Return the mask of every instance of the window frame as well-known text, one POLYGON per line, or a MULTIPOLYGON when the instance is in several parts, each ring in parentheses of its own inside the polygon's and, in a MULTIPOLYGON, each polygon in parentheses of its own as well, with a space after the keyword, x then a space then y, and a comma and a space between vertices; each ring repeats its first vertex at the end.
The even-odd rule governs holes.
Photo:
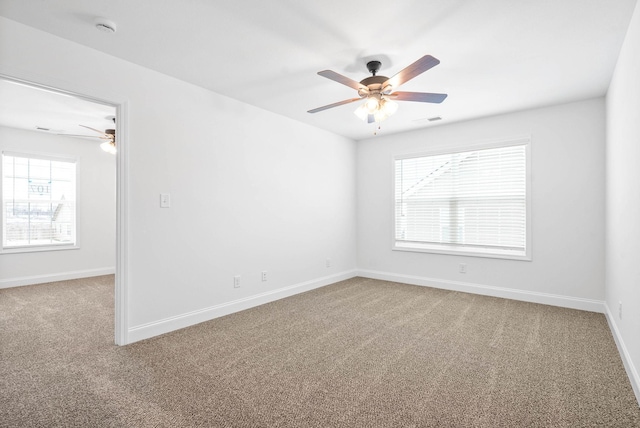
POLYGON ((419 152, 400 154, 392 156, 391 163, 391 247, 392 251, 412 252, 502 259, 528 261, 532 261, 532 199, 531 136, 526 135, 499 140, 494 140, 457 145, 453 147, 438 147, 419 152), (396 173, 395 169, 397 160, 448 154, 453 154, 471 151, 516 146, 525 145, 525 205, 526 209, 525 220, 525 247, 524 251, 511 250, 485 247, 430 243, 416 243, 400 242, 396 240, 396 173))
POLYGON ((75 156, 37 152, 14 150, 3 150, 0 154, 0 205, 3 209, 0 209, 0 254, 25 253, 55 251, 80 249, 80 229, 79 225, 80 199, 80 158, 75 156), (4 242, 5 227, 4 196, 4 156, 21 157, 31 159, 38 159, 52 161, 70 162, 75 164, 75 205, 74 210, 75 242, 71 243, 54 243, 35 245, 23 245, 19 246, 5 247, 4 242))

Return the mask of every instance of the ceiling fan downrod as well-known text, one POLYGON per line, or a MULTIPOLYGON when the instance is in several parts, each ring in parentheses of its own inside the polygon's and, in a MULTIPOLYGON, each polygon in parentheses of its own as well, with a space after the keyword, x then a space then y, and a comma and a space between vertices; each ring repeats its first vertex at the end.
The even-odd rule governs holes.
POLYGON ((373 60, 375 61, 370 61, 366 64, 367 66, 368 71, 374 76, 376 76, 376 73, 380 70, 381 66, 381 62, 379 61, 377 61, 373 60))

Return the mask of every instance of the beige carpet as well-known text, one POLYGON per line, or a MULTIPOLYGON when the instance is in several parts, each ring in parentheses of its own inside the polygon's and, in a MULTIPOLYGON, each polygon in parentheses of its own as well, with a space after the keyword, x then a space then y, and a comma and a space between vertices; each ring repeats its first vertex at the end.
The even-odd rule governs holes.
POLYGON ((113 280, 111 276, 0 290, 0 427, 543 427, 640 427, 640 412, 604 316, 600 314, 367 279, 356 278, 125 347, 113 346, 113 280))

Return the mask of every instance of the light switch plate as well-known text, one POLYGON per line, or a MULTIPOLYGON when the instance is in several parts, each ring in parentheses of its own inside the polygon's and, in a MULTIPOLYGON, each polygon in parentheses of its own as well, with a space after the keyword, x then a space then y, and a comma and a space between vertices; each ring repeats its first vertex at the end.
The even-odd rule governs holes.
POLYGON ((171 201, 170 194, 166 193, 161 193, 160 196, 160 207, 165 208, 169 208, 171 205, 171 201))

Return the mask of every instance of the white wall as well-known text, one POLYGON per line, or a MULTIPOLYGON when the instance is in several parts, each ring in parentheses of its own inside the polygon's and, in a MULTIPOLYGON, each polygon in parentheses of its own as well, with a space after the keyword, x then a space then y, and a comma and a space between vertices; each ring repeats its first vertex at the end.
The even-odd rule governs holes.
POLYGON ((129 210, 130 240, 128 250, 130 270, 126 279, 129 285, 129 340, 136 340, 291 293, 353 275, 355 268, 355 142, 262 110, 0 17, 0 73, 108 100, 127 100, 128 106, 129 210), (171 193, 172 208, 159 208, 159 193, 171 193), (241 288, 233 288, 233 275, 242 275, 241 288), (268 282, 260 282, 260 273, 268 271, 268 282), (325 267, 326 258, 331 259, 331 267, 325 267))
POLYGON ((607 192, 606 231, 606 302, 609 312, 609 320, 617 337, 637 398, 640 402, 640 327, 640 86, 640 6, 636 6, 607 96, 607 131, 606 168, 607 192), (619 315, 619 301, 623 306, 622 319, 619 315))
POLYGON ((79 207, 77 228, 80 249, 45 252, 5 254, 0 255, 0 288, 73 278, 113 273, 115 266, 115 157, 101 150, 98 143, 80 139, 22 130, 0 127, 0 152, 6 150, 17 152, 55 154, 78 158, 79 164, 78 185, 79 207))
POLYGON ((604 298, 604 169, 605 110, 604 98, 590 100, 440 126, 408 133, 377 137, 358 142, 358 265, 364 275, 461 290, 601 311, 604 298), (532 180, 532 261, 520 261, 396 251, 392 251, 393 221, 392 201, 393 197, 392 159, 394 155, 419 152, 438 147, 455 147, 482 141, 501 140, 525 135, 531 135, 532 180), (467 274, 459 273, 458 263, 467 263, 467 274))

